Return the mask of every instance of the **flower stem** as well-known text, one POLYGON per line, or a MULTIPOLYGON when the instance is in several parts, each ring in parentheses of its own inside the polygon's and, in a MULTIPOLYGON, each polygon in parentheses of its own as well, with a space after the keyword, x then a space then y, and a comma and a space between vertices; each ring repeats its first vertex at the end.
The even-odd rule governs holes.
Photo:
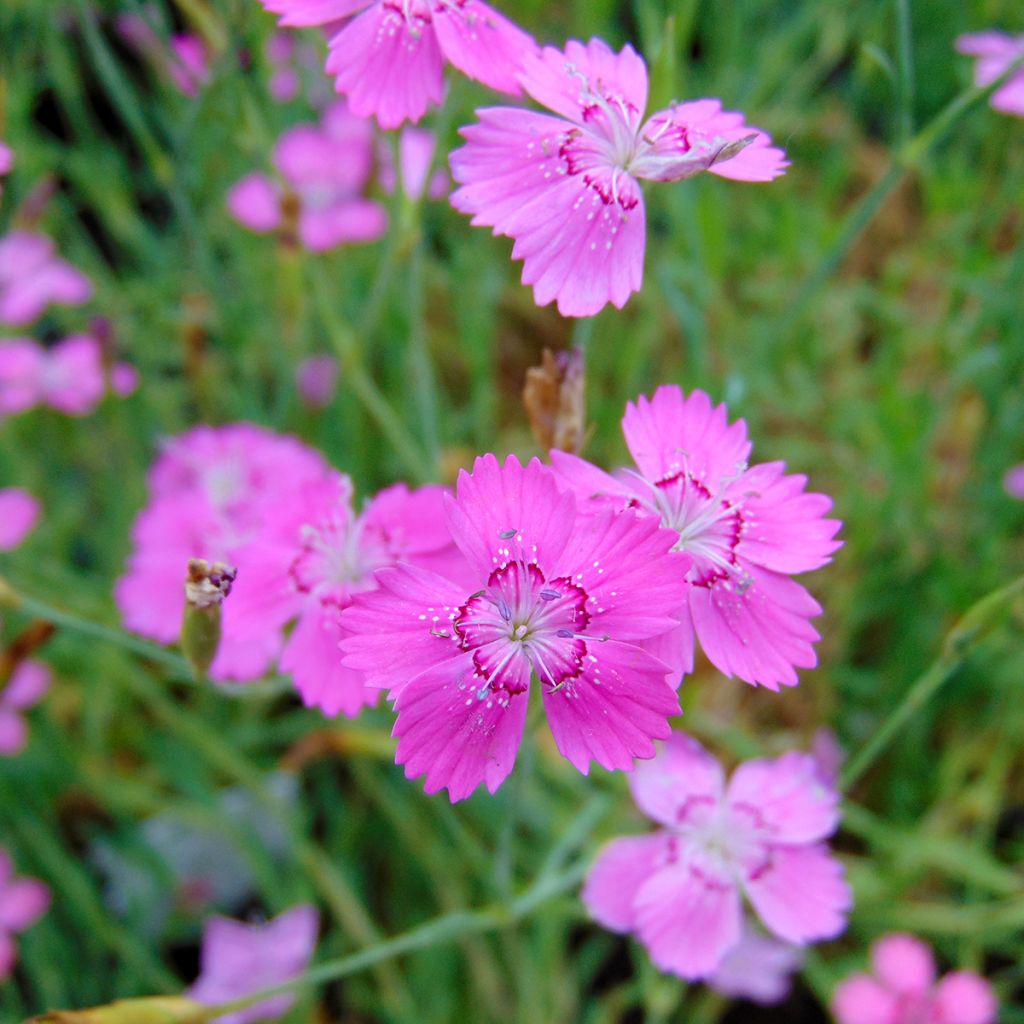
POLYGON ((804 281, 789 304, 778 326, 784 330, 804 309, 820 288, 834 273, 888 197, 910 172, 917 169, 931 150, 966 111, 987 98, 1024 66, 1023 56, 1009 66, 1003 74, 987 86, 975 86, 961 93, 919 131, 899 147, 889 168, 849 214, 836 240, 820 260, 815 271, 804 281))
POLYGON ((1002 620, 1015 599, 1024 593, 1024 575, 1009 584, 987 595, 973 605, 960 619, 947 636, 939 657, 909 688, 901 701, 863 747, 849 762, 840 777, 840 789, 849 790, 888 747, 908 721, 935 696, 944 683, 957 671, 969 655, 1002 620))
POLYGON ((564 872, 554 876, 538 878, 527 890, 506 906, 496 905, 472 911, 457 911, 442 915, 406 932, 350 955, 317 966, 286 983, 232 1001, 207 1008, 184 1024, 204 1024, 224 1014, 241 1010, 275 996, 334 981, 409 952, 454 941, 463 937, 504 928, 531 914, 549 899, 572 890, 581 882, 588 864, 582 859, 564 872))

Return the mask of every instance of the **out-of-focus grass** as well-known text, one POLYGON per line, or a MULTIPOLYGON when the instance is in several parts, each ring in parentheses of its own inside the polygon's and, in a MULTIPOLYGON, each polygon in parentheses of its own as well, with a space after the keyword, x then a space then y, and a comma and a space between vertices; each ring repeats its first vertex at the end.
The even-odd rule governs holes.
MULTIPOLYGON (((898 3, 680 3, 523 0, 508 12, 546 41, 596 35, 645 50, 668 94, 719 96, 785 144, 794 166, 768 187, 704 178, 652 189, 645 289, 625 309, 577 326, 533 306, 509 247, 437 202, 415 211, 389 199, 404 236, 326 256, 297 255, 237 227, 224 210, 226 187, 266 159, 279 130, 310 115, 301 100, 280 108, 267 100, 263 46, 273 20, 248 0, 154 8, 163 31, 190 9, 205 9, 226 43, 197 99, 184 99, 114 39, 111 17, 138 4, 14 0, 0 8, 0 69, 7 87, 2 134, 18 153, 0 213, 4 225, 40 180, 57 185, 41 224, 98 284, 88 311, 110 317, 121 350, 142 372, 140 393, 78 422, 40 411, 0 424, 0 480, 38 493, 47 511, 39 531, 0 571, 25 592, 105 624, 116 622, 110 595, 159 438, 197 423, 249 418, 317 444, 368 493, 398 478, 445 478, 479 451, 534 450, 518 400, 524 372, 546 344, 586 343, 591 459, 612 466, 626 456, 617 425, 625 400, 668 380, 705 388, 749 421, 758 459, 782 458, 835 499, 846 547, 809 583, 825 608, 820 666, 792 693, 756 692, 701 665, 684 687, 685 725, 726 756, 807 744, 817 727, 830 725, 849 752, 860 748, 932 659, 960 611, 1024 570, 1024 508, 1001 491, 1002 472, 1024 456, 1024 245, 1024 124, 978 106, 890 196, 830 277, 806 291, 858 200, 883 176, 908 125, 917 129, 968 84, 969 64, 951 51, 959 31, 1024 27, 1013 0, 916 4, 911 11, 911 60, 900 54, 898 3), (299 355, 330 351, 337 323, 348 324, 356 343, 332 407, 312 414, 295 400, 291 370, 299 355), (349 386, 362 367, 391 401, 419 457, 401 456, 349 386), (422 343, 434 378, 416 371, 422 343)), ((22 939, 16 981, 0 986, 0 1018, 174 988, 193 970, 200 915, 180 907, 158 939, 140 937, 139 921, 110 914, 92 851, 102 841, 161 874, 140 847, 138 821, 171 807, 193 821, 216 821, 223 787, 249 787, 262 815, 280 820, 287 842, 278 863, 245 831, 231 837, 257 879, 253 905, 270 915, 301 899, 317 899, 329 924, 319 957, 340 954, 449 910, 506 901, 540 871, 548 852, 596 793, 610 796, 578 848, 640 825, 620 776, 578 777, 537 731, 505 788, 452 809, 442 797, 425 798, 389 760, 386 710, 332 724, 278 692, 233 696, 171 680, 161 665, 63 627, 45 652, 59 675, 22 758, 0 761, 0 844, 55 889, 55 908, 22 939), (265 775, 283 762, 300 777, 300 800, 270 807, 265 775)), ((575 898, 561 898, 515 928, 418 953, 330 989, 323 1020, 821 1021, 819 1002, 883 929, 910 928, 932 939, 946 962, 989 970, 1007 1004, 1003 1021, 1024 1020, 1011 995, 1024 985, 1022 618, 1019 607, 856 786, 841 841, 858 897, 848 936, 812 954, 804 988, 776 1015, 727 1004, 654 973, 642 951, 587 924, 575 898)), ((447 152, 487 92, 453 78, 447 107, 433 118, 447 152)), ((83 326, 85 311, 55 310, 43 324, 55 332, 83 326)), ((311 1020, 312 993, 290 1017, 311 1020)), ((6 615, 6 637, 26 618, 6 615)))

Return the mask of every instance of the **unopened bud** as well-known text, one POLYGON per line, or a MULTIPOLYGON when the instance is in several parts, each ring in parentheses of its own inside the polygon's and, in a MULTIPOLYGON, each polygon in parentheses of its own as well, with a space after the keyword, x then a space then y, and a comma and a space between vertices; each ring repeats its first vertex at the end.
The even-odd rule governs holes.
POLYGON ((182 651, 197 677, 204 679, 216 655, 221 636, 221 607, 229 592, 238 572, 220 561, 211 563, 195 557, 188 562, 188 573, 185 583, 185 612, 181 636, 182 651))
POLYGON ((207 1008, 189 999, 179 996, 162 996, 117 1001, 108 1005, 85 1010, 69 1011, 52 1011, 30 1019, 24 1024, 199 1024, 207 1018, 207 1008))
POLYGON ((584 357, 581 349, 576 348, 554 354, 547 348, 543 352, 541 365, 527 370, 523 394, 523 402, 535 437, 544 450, 555 448, 578 454, 583 444, 585 424, 584 395, 584 357))

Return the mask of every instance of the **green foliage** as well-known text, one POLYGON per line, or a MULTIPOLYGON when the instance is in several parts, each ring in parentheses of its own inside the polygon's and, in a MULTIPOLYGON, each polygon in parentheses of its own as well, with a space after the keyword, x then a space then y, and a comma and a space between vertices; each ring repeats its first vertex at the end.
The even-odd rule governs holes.
MULTIPOLYGON (((0 760, 0 838, 22 873, 44 878, 54 890, 54 909, 21 938, 17 978, 0 986, 0 1019, 179 990, 189 980, 203 915, 179 899, 157 931, 144 931, 145 906, 112 914, 96 850, 103 845, 166 888, 169 870, 141 837, 140 822, 167 813, 185 827, 219 827, 254 879, 253 906, 270 916, 301 900, 316 900, 327 921, 317 960, 346 956, 447 914, 427 943, 302 995, 289 1021, 817 1021, 836 980, 865 962, 867 944, 884 930, 912 929, 934 942, 944 963, 988 971, 1006 1005, 1003 1021, 1024 1021, 1024 981, 1022 609, 1015 592, 985 621, 979 646, 945 648, 957 660, 854 786, 839 843, 857 892, 849 933, 809 956, 801 993, 774 1019, 657 975, 642 951, 588 924, 571 883, 603 838, 643 828, 619 775, 578 776, 531 727, 514 776, 494 797, 479 794, 454 809, 393 766, 387 709, 332 723, 300 705, 280 679, 229 692, 194 683, 183 661, 76 620, 117 626, 111 595, 159 439, 196 423, 251 419, 316 444, 368 494, 396 479, 449 479, 479 451, 535 453, 519 398, 524 373, 546 345, 586 344, 590 459, 611 466, 625 458, 618 422, 625 401, 666 381, 707 389, 750 423, 757 459, 782 459, 834 499, 846 547, 808 583, 822 604, 820 666, 793 691, 774 696, 719 677, 706 663, 684 684, 682 725, 728 759, 805 745, 826 724, 853 755, 871 741, 915 681, 938 669, 946 635, 962 613, 1024 572, 1024 506, 1003 493, 1001 475, 1024 456, 1024 243, 1024 123, 975 104, 927 152, 904 143, 969 86, 970 65, 951 51, 956 33, 993 26, 1024 31, 1014 0, 944 0, 914 5, 901 43, 901 4, 580 0, 499 4, 544 41, 597 35, 651 54, 661 96, 719 96, 783 142, 793 165, 775 184, 742 186, 710 177, 652 189, 645 287, 626 307, 577 326, 534 306, 504 239, 495 239, 443 204, 390 199, 393 230, 383 242, 320 256, 297 253, 239 228, 225 212, 224 193, 243 173, 266 166, 275 135, 310 112, 301 100, 282 107, 268 101, 263 46, 273 23, 254 0, 192 0, 147 7, 163 35, 176 17, 218 48, 210 84, 189 101, 115 40, 112 17, 141 4, 20 0, 0 6, 0 133, 18 154, 0 209, 4 229, 40 181, 57 185, 40 224, 98 285, 89 310, 110 318, 120 350, 142 373, 140 393, 78 421, 40 410, 0 424, 0 478, 39 495, 46 515, 30 542, 0 561, 1 576, 29 601, 4 613, 4 639, 55 607, 71 613, 44 652, 58 675, 21 758, 0 760), (312 413, 296 400, 292 367, 302 355, 338 354, 342 383, 331 407, 312 413), (284 837, 273 857, 246 822, 226 822, 220 801, 235 786, 284 837), (296 798, 282 801, 269 782, 280 769, 296 777, 296 798)), ((431 119, 447 153, 487 91, 452 77, 448 104, 431 119)), ((80 329, 87 313, 61 309, 46 315, 47 331, 80 329)))

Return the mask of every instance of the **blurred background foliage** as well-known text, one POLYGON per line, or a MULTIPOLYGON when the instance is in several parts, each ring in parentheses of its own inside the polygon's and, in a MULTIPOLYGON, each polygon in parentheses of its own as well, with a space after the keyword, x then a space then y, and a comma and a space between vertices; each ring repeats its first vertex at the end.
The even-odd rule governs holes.
MULTIPOLYGON (((158 32, 200 31, 215 54, 210 83, 189 100, 119 40, 112 18, 141 4, 87 0, 6 0, 0 8, 1 133, 18 155, 0 209, 3 228, 34 202, 39 224, 97 284, 88 310, 51 310, 43 331, 63 334, 94 313, 110 319, 119 351, 142 372, 138 394, 76 421, 42 409, 0 424, 0 484, 24 486, 42 498, 46 517, 31 539, 0 566, 14 588, 94 622, 117 626, 111 595, 159 440, 199 422, 256 421, 317 445, 368 494, 396 479, 448 481, 480 451, 536 453, 519 398, 524 375, 546 346, 586 345, 589 458, 612 467, 626 458, 618 423, 625 401, 668 381, 706 389, 749 422, 758 460, 781 458, 834 498, 846 546, 809 584, 824 607, 819 668, 781 696, 722 679, 705 663, 684 683, 682 724, 727 759, 807 745, 823 725, 854 753, 939 653, 945 633, 971 603, 1024 571, 1024 505, 1006 496, 1000 478, 1024 453, 1024 125, 978 104, 892 187, 859 234, 842 233, 913 134, 969 84, 970 64, 951 49, 958 32, 1024 28, 1018 0, 932 0, 910 4, 910 46, 901 48, 897 2, 526 0, 500 6, 544 42, 597 35, 647 54, 659 99, 716 96, 780 139, 793 161, 788 175, 769 186, 742 186, 709 176, 651 190, 645 289, 624 308, 578 324, 534 306, 504 239, 495 239, 444 204, 389 197, 393 228, 381 243, 312 256, 248 233, 227 216, 224 192, 247 171, 266 168, 273 140, 287 125, 312 118, 308 102, 270 103, 264 47, 274 22, 254 0, 162 0, 145 8, 158 32), (292 367, 301 356, 326 353, 341 357, 340 388, 329 408, 313 413, 296 399, 292 367), (405 448, 396 446, 358 397, 368 376, 391 401, 405 448)), ((316 900, 328 921, 317 959, 344 953, 453 909, 506 902, 531 880, 617 833, 642 829, 620 776, 579 777, 535 729, 507 786, 452 809, 443 796, 427 798, 392 763, 387 709, 331 723, 273 682, 227 692, 188 683, 180 666, 62 625, 43 652, 58 674, 23 757, 0 761, 0 837, 20 868, 53 886, 54 909, 20 940, 21 967, 0 990, 0 1019, 179 987, 195 975, 198 930, 209 911, 276 913, 302 898, 316 900), (231 891, 193 891, 198 861, 227 868, 231 891)), ((656 974, 642 949, 591 925, 571 893, 514 927, 425 950, 307 995, 289 1020, 818 1022, 835 980, 864 961, 867 943, 886 929, 912 929, 935 943, 943 963, 986 970, 998 985, 1007 1024, 1024 1021, 1024 729, 1022 617, 1018 606, 855 787, 839 844, 856 887, 857 905, 846 937, 814 952, 789 1003, 770 1011, 736 1003, 656 974)), ((443 160, 487 90, 451 76, 448 103, 430 118, 443 160)), ((10 612, 3 623, 9 641, 30 619, 10 612)))

